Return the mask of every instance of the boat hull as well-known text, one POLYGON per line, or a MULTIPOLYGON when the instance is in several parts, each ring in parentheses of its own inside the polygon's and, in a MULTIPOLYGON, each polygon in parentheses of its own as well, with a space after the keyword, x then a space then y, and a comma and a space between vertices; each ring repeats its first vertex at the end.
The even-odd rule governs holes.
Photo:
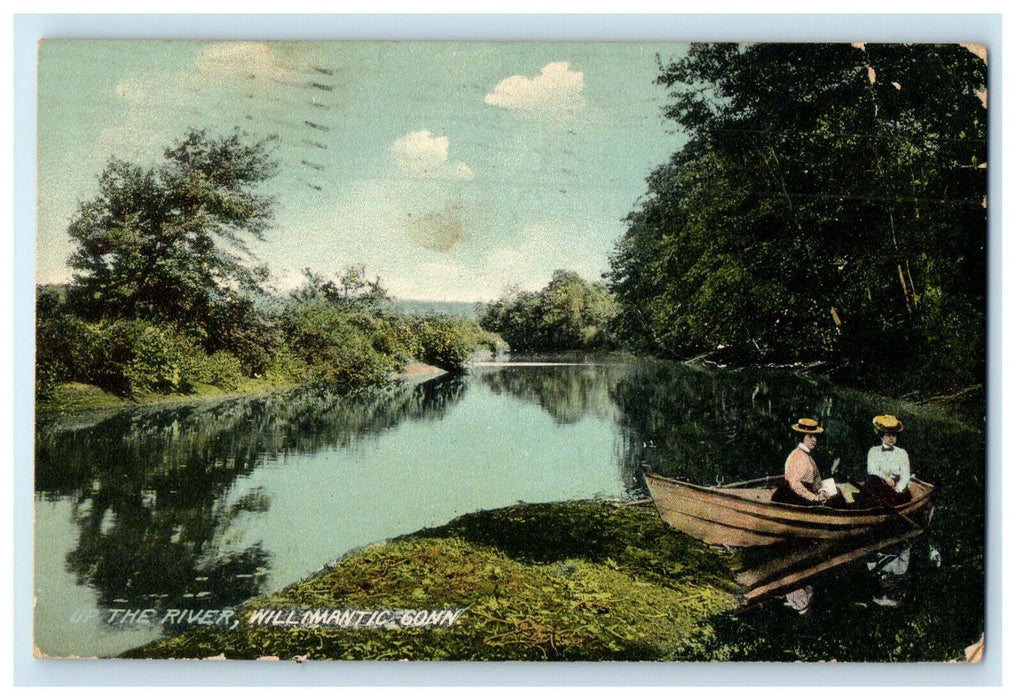
POLYGON ((668 525, 709 543, 740 547, 765 546, 791 540, 823 540, 848 538, 866 534, 894 520, 908 518, 923 511, 931 505, 934 495, 934 486, 914 478, 909 487, 912 498, 908 503, 892 508, 877 508, 866 510, 846 510, 817 506, 804 506, 776 503, 769 501, 779 477, 752 482, 745 486, 712 488, 698 486, 652 474, 645 474, 646 482, 652 498, 662 518, 668 525))

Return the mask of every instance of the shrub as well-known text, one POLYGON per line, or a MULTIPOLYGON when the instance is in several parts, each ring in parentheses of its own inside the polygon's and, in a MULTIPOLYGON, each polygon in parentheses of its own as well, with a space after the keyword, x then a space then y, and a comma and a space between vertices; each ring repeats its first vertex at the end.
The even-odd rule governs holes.
POLYGON ((282 323, 290 351, 300 360, 309 380, 351 384, 382 384, 403 364, 407 349, 396 334, 392 338, 382 319, 367 312, 347 309, 319 298, 293 304, 283 318, 282 323))
POLYGON ((484 332, 475 321, 452 316, 427 316, 417 320, 413 325, 416 342, 417 356, 424 362, 451 371, 459 371, 470 359, 473 352, 490 344, 492 346, 499 342, 494 334, 484 332))
POLYGON ((37 304, 37 372, 37 398, 50 398, 59 384, 71 382, 90 384, 123 397, 148 393, 195 392, 202 383, 229 390, 237 387, 243 374, 242 362, 230 352, 220 350, 208 355, 198 342, 168 327, 137 319, 90 322, 77 317, 51 293, 42 293, 37 304))
POLYGON ((245 373, 241 360, 228 351, 218 351, 208 355, 196 345, 185 341, 179 341, 178 347, 181 357, 181 370, 177 390, 183 393, 195 393, 201 385, 210 385, 225 390, 236 389, 245 373))

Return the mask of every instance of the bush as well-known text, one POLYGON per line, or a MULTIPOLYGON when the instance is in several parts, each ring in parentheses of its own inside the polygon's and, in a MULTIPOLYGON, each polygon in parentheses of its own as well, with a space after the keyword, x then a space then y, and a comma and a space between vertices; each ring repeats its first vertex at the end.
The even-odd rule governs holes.
POLYGON ((95 324, 90 324, 68 313, 66 305, 58 301, 56 294, 43 290, 37 300, 36 323, 36 395, 41 398, 49 398, 58 384, 73 381, 89 382, 89 369, 94 363, 93 354, 97 346, 96 337, 98 332, 95 324))
POLYGON ((453 316, 443 316, 435 315, 416 319, 412 324, 412 330, 415 340, 415 354, 422 361, 449 371, 457 371, 463 368, 476 350, 488 347, 493 349, 499 346, 501 340, 494 334, 483 331, 475 321, 453 316))
POLYGON ((89 322, 75 316, 56 294, 46 289, 39 294, 37 304, 37 360, 36 364, 37 398, 51 399, 57 386, 64 383, 77 382, 93 385, 122 397, 128 397, 148 393, 194 392, 203 384, 229 390, 237 387, 243 375, 243 364, 234 354, 221 350, 208 355, 197 342, 170 328, 138 319, 89 322))
POLYGON ((309 380, 351 384, 382 384, 388 380, 392 372, 400 368, 407 360, 408 350, 398 334, 390 331, 386 320, 365 311, 353 310, 319 299, 295 302, 285 314, 282 323, 290 352, 301 361, 303 372, 309 380))
POLYGON ((557 270, 544 290, 533 292, 511 289, 500 299, 485 305, 480 324, 484 328, 499 334, 517 351, 613 350, 618 345, 613 329, 618 313, 618 304, 605 285, 584 280, 574 272, 557 270))
POLYGON ((183 393, 195 393, 201 385, 209 385, 225 390, 236 389, 245 373, 241 360, 228 351, 219 351, 208 355, 195 345, 185 341, 178 344, 181 355, 181 372, 177 390, 183 393))
POLYGON ((113 374, 120 374, 126 383, 126 393, 133 395, 150 392, 166 394, 177 390, 181 381, 181 372, 184 359, 172 333, 143 321, 126 321, 115 323, 108 327, 106 335, 107 341, 104 345, 113 349, 109 371, 113 374))
POLYGON ((281 343, 280 333, 265 313, 257 309, 253 300, 246 298, 233 298, 213 307, 206 332, 193 336, 202 338, 203 349, 211 356, 216 356, 218 352, 228 352, 240 361, 242 376, 257 376, 267 372, 281 343))

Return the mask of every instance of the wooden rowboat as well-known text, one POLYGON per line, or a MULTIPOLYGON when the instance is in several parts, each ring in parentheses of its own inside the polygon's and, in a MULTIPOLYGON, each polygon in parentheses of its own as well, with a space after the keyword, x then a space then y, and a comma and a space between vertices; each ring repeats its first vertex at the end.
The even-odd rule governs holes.
POLYGON ((909 486, 911 501, 895 507, 863 509, 837 509, 821 506, 803 506, 770 502, 771 496, 783 477, 776 476, 719 487, 702 487, 648 473, 645 477, 650 494, 662 519, 670 526, 708 543, 742 547, 764 546, 792 540, 823 540, 848 538, 866 534, 896 520, 907 519, 924 511, 932 504, 935 495, 934 486, 913 477, 909 486))

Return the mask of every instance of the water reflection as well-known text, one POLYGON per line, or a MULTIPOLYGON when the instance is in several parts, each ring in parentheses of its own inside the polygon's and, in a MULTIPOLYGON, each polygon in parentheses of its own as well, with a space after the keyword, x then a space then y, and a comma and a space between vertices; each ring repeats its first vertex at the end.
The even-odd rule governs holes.
POLYGON ((901 604, 905 597, 905 575, 909 568, 912 551, 911 545, 895 551, 881 552, 866 562, 867 569, 875 573, 880 584, 880 596, 874 595, 872 599, 874 604, 884 607, 895 607, 901 604))
MULTIPOLYGON (((79 584, 94 590, 99 608, 216 608, 234 605, 262 591, 270 557, 261 543, 243 543, 237 536, 239 520, 270 509, 272 497, 260 487, 233 494, 236 485, 263 461, 349 445, 408 421, 436 421, 458 402, 466 389, 464 379, 447 378, 414 386, 402 385, 386 391, 351 394, 322 389, 310 389, 206 405, 121 412, 83 427, 56 422, 39 424, 36 439, 36 485, 41 501, 70 501, 70 519, 77 534, 74 547, 66 554, 66 567, 79 584)), ((39 540, 37 548, 45 551, 47 543, 39 540)))
MULTIPOLYGON (((510 396, 523 403, 539 407, 560 426, 577 425, 585 419, 596 420, 611 426, 617 425, 621 419, 621 410, 614 397, 615 388, 630 381, 636 371, 636 364, 611 363, 601 364, 587 362, 575 364, 553 364, 564 357, 532 358, 538 362, 529 366, 507 366, 476 369, 476 377, 496 396, 510 396), (553 363, 544 364, 545 359, 553 363)), ((617 460, 624 490, 634 498, 645 496, 642 481, 636 479, 631 466, 621 456, 620 448, 617 460)))
POLYGON ((827 384, 786 372, 739 371, 725 372, 697 366, 674 365, 669 363, 645 363, 633 378, 616 386, 614 398, 622 412, 626 443, 626 459, 639 474, 646 467, 662 475, 708 485, 722 484, 781 472, 785 457, 795 444, 789 425, 800 416, 815 416, 829 428, 818 448, 818 464, 830 463, 832 455, 853 453, 854 436, 851 427, 864 418, 851 412, 827 384))
POLYGON ((840 567, 846 569, 866 563, 867 570, 886 575, 904 574, 908 566, 910 545, 925 531, 896 522, 876 532, 843 540, 821 541, 805 541, 739 550, 735 553, 735 578, 747 603, 751 605, 761 605, 772 599, 784 598, 786 606, 805 614, 813 595, 813 584, 822 573, 840 567))
POLYGON ((490 390, 499 395, 509 394, 520 400, 539 406, 561 424, 573 424, 587 416, 611 419, 617 418, 617 407, 611 396, 611 389, 632 372, 631 366, 611 365, 504 367, 495 370, 478 372, 480 379, 490 390))
MULTIPOLYGON (((718 485, 781 473, 784 459, 795 443, 788 425, 800 416, 818 417, 827 429, 814 455, 825 477, 862 480, 866 472, 866 452, 876 441, 869 421, 880 412, 898 415, 907 426, 899 441, 910 453, 914 473, 939 487, 936 510, 924 537, 917 538, 910 564, 901 575, 868 570, 862 557, 816 571, 765 593, 762 607, 749 615, 725 616, 714 624, 726 658, 737 660, 929 660, 959 658, 964 647, 976 641, 984 630, 984 533, 986 457, 983 425, 964 424, 927 406, 865 394, 793 372, 744 369, 729 371, 649 361, 613 388, 612 397, 620 411, 626 469, 639 482, 644 469, 697 484, 718 485), (785 594, 807 587, 800 599, 785 607, 785 594), (809 615, 793 615, 793 609, 808 604, 809 615), (887 597, 900 605, 877 605, 887 597), (839 460, 833 475, 830 466, 839 460)), ((767 554, 783 569, 787 554, 775 550, 767 554)))
MULTIPOLYGON (((478 368, 467 375, 357 395, 315 389, 187 407, 126 411, 89 422, 39 424, 36 439, 37 537, 37 615, 67 619, 63 574, 88 591, 73 603, 109 607, 215 608, 291 582, 349 549, 449 520, 457 514, 514 503, 644 494, 643 468, 696 483, 719 484, 779 473, 794 442, 789 426, 799 416, 817 417, 828 427, 816 453, 825 477, 837 457, 840 477, 862 478, 874 436, 869 420, 879 413, 896 413, 908 426, 900 438, 919 477, 943 487, 927 535, 883 544, 898 555, 913 543, 909 566, 876 560, 871 541, 845 552, 770 552, 767 561, 745 563, 747 589, 767 586, 752 613, 715 620, 715 634, 728 658, 767 660, 822 658, 881 660, 894 640, 911 646, 899 658, 943 659, 977 639, 984 628, 984 432, 921 406, 866 395, 792 372, 722 371, 657 361, 602 366, 478 368), (784 594, 810 585, 813 591, 806 616, 784 606, 784 594), (899 606, 876 604, 886 596, 899 606)), ((148 640, 140 639, 119 645, 112 653, 148 640)))
MULTIPOLYGON (((895 608, 901 606, 907 598, 910 582, 907 576, 913 551, 913 544, 902 546, 882 546, 858 559, 857 564, 845 563, 846 567, 865 564, 867 571, 874 574, 866 580, 866 588, 858 591, 853 603, 865 608, 867 597, 872 605, 884 608, 895 608)), ((783 606, 802 616, 811 612, 816 591, 813 584, 801 579, 798 583, 788 586, 783 596, 783 606)), ((915 532, 913 538, 921 533, 915 532)))

